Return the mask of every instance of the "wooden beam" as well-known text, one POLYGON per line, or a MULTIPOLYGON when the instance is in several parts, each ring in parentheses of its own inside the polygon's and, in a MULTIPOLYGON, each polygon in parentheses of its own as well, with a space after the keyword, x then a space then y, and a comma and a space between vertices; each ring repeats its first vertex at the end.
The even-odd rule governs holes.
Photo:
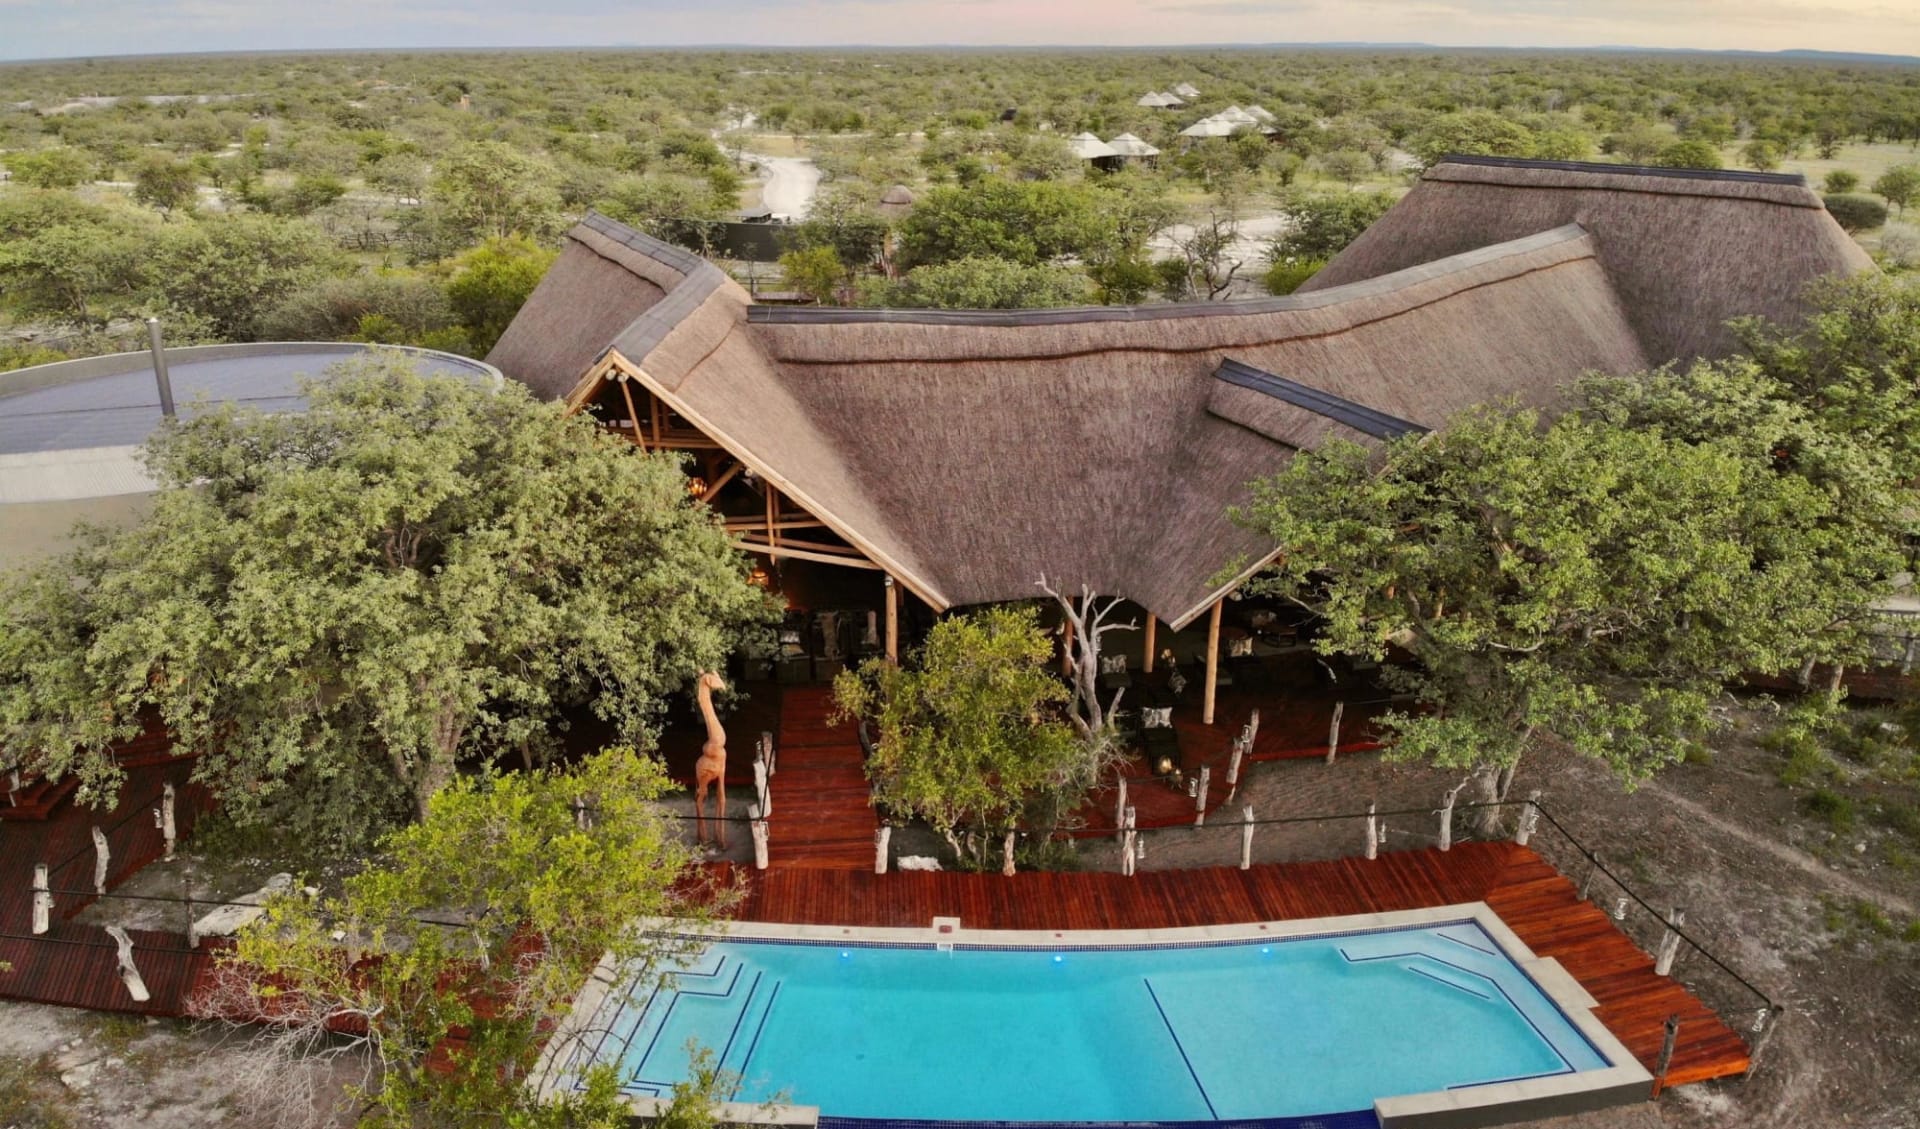
POLYGON ((1204 697, 1203 702, 1203 724, 1211 725, 1214 721, 1219 657, 1219 647, 1224 597, 1212 606, 1209 618, 1204 697))
POLYGON ((880 570, 882 566, 862 557, 842 556, 814 552, 740 538, 736 538, 732 543, 735 547, 744 551, 764 554, 772 557, 791 558, 864 569, 880 570))
POLYGON ((888 574, 884 580, 885 604, 885 651, 888 662, 897 666, 899 660, 898 637, 898 588, 893 577, 888 574))
POLYGON ((852 547, 805 540, 774 536, 769 536, 770 543, 781 545, 790 545, 794 547, 820 553, 856 556, 864 556, 859 550, 852 547))
POLYGON ((767 537, 769 543, 775 545, 779 544, 779 536, 777 526, 779 518, 779 491, 771 481, 763 480, 765 492, 767 537))
MULTIPOLYGON (((639 438, 640 417, 634 400, 631 393, 631 381, 623 377, 618 381, 627 408, 635 439, 639 438)), ((640 442, 642 449, 646 449, 646 443, 640 442)))
POLYGON ((701 502, 711 502, 721 489, 744 469, 744 465, 736 460, 731 467, 724 472, 710 484, 700 497, 701 502))
MULTIPOLYGON (((724 528, 730 532, 754 531, 765 532, 768 527, 764 517, 734 518, 723 521, 724 528)), ((787 518, 774 523, 773 528, 782 530, 826 528, 826 523, 816 519, 787 518)))
MULTIPOLYGON (((660 447, 662 436, 662 412, 659 397, 649 392, 650 417, 653 447, 660 447)), ((636 429, 639 424, 636 419, 636 429)))
POLYGON ((1157 619, 1149 609, 1147 613, 1144 631, 1144 651, 1143 672, 1149 674, 1153 673, 1156 656, 1156 631, 1157 619))

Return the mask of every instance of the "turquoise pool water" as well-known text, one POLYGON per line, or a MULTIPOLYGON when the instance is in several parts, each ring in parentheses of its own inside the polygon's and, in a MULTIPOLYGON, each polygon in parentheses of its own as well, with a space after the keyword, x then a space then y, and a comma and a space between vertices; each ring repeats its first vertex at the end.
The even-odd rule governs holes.
POLYGON ((666 1096, 687 1071, 690 1040, 710 1048, 740 1080, 736 1101, 781 1100, 819 1107, 823 1118, 1073 1122, 1268 1119, 1371 1110, 1375 1098, 1602 1068, 1608 1063, 1477 924, 1468 923, 1296 939, 1136 948, 996 949, 742 941, 714 943, 667 978, 608 1001, 595 1019, 598 1061, 618 1062, 629 1093, 666 1096))

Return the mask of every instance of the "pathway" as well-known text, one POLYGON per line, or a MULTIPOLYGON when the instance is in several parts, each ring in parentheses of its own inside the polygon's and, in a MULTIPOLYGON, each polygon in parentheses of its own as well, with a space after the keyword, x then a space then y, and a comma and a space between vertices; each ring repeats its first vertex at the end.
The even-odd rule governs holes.
POLYGON ((852 725, 828 726, 827 719, 832 710, 831 689, 825 686, 788 686, 782 693, 778 736, 776 740, 776 772, 770 786, 773 797, 769 853, 771 866, 847 870, 872 870, 876 820, 857 736, 852 725))

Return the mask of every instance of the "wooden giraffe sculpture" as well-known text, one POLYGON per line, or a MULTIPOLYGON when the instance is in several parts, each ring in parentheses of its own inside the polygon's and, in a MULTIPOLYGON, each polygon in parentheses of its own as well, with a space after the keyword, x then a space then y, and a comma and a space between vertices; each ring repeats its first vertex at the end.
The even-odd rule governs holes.
POLYGON ((700 842, 705 842, 705 800, 708 787, 713 786, 717 795, 716 841, 723 850, 727 846, 725 826, 726 814, 725 776, 726 762, 726 734, 719 721, 712 702, 712 691, 725 688, 725 683, 717 673, 708 670, 699 676, 696 689, 699 706, 705 721, 707 738, 695 767, 696 838, 700 842))

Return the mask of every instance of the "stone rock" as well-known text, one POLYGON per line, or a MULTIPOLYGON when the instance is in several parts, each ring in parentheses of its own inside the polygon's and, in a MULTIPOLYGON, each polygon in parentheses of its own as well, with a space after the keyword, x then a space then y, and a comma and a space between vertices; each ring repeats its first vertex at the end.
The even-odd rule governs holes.
POLYGON ((81 1064, 60 1073, 59 1078, 62 1084, 70 1090, 84 1090, 94 1082, 104 1063, 96 1059, 81 1064))

